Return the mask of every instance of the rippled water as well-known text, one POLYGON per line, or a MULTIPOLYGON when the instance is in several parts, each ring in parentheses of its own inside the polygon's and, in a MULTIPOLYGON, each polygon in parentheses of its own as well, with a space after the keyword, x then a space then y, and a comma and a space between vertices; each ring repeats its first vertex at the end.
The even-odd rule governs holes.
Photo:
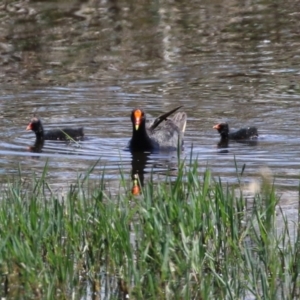
POLYGON ((98 162, 90 178, 99 179, 104 168, 106 181, 113 187, 119 188, 120 169, 129 179, 133 170, 145 167, 145 181, 153 169, 157 180, 170 168, 176 171, 177 153, 165 153, 146 155, 133 159, 131 153, 124 150, 131 135, 130 112, 135 107, 143 108, 149 117, 155 117, 179 105, 183 105, 188 117, 183 157, 189 158, 192 150, 193 159, 198 159, 201 170, 210 167, 216 177, 220 176, 226 182, 237 183, 235 159, 240 171, 246 163, 243 179, 244 184, 260 179, 261 168, 268 167, 275 177, 276 184, 283 194, 282 203, 293 204, 299 183, 300 147, 299 92, 300 54, 297 15, 292 4, 283 11, 272 2, 240 4, 236 2, 224 3, 206 3, 204 7, 193 1, 188 8, 182 3, 171 4, 162 2, 160 7, 138 4, 134 13, 129 14, 130 2, 108 2, 88 13, 88 3, 76 8, 70 7, 71 14, 66 14, 67 6, 60 8, 62 15, 56 16, 52 6, 31 4, 35 12, 23 23, 13 28, 3 24, 5 32, 10 32, 7 45, 13 47, 14 51, 3 51, 0 100, 1 110, 1 181, 5 181, 8 176, 18 174, 20 166, 23 174, 41 173, 48 160, 48 177, 54 188, 60 188, 75 181, 78 175, 98 162), (41 117, 46 129, 68 126, 84 126, 86 139, 78 144, 53 141, 46 141, 41 153, 30 152, 29 147, 34 145, 34 133, 24 131, 33 113, 41 117), (227 121, 232 129, 247 126, 257 126, 260 135, 256 145, 232 142, 227 148, 218 148, 219 135, 212 127, 220 121, 227 121), (25 48, 20 39, 24 34, 28 43, 25 48), (38 23, 40 28, 33 27, 38 23))

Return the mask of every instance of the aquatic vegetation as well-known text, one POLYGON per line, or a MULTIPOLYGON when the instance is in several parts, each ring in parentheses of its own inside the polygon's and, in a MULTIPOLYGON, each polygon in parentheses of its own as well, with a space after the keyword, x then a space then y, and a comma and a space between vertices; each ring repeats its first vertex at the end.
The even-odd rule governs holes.
POLYGON ((64 193, 53 192, 47 181, 47 166, 39 178, 34 177, 30 185, 20 177, 2 188, 2 200, 0 204, 0 262, 2 286, 2 297, 17 298, 21 296, 25 298, 62 299, 79 298, 83 296, 103 297, 108 295, 110 299, 162 299, 241 299, 249 297, 269 299, 282 298, 299 298, 299 260, 300 245, 297 224, 295 234, 291 235, 289 223, 278 205, 278 198, 273 184, 265 181, 260 193, 247 198, 240 187, 240 173, 235 187, 229 186, 214 178, 209 169, 203 174, 199 174, 197 162, 182 162, 175 179, 166 178, 162 183, 150 181, 142 187, 140 196, 132 195, 130 184, 121 176, 120 191, 113 196, 105 185, 103 177, 96 186, 91 186, 88 179, 92 168, 64 193), (283 219, 283 226, 279 231, 277 218, 283 219))

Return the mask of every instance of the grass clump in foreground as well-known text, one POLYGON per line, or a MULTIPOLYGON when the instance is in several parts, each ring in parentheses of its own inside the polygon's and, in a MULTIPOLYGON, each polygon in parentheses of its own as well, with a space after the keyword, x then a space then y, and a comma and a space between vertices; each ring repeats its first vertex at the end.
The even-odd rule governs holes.
POLYGON ((63 197, 52 193, 46 182, 46 168, 41 178, 33 180, 33 186, 29 189, 19 181, 7 185, 0 202, 0 264, 2 279, 1 296, 10 298, 79 299, 83 296, 116 299, 209 299, 299 299, 299 274, 300 264, 298 260, 300 247, 299 234, 290 235, 287 222, 280 210, 279 215, 284 221, 283 229, 277 230, 275 208, 278 202, 273 185, 264 184, 261 194, 256 194, 250 205, 241 192, 237 195, 236 190, 213 179, 209 169, 203 174, 198 173, 197 162, 188 167, 180 166, 176 180, 172 182, 154 183, 150 181, 143 189, 140 197, 133 197, 124 185, 115 197, 108 193, 102 181, 96 189, 88 189, 88 174, 75 185, 71 186, 69 192, 63 197))

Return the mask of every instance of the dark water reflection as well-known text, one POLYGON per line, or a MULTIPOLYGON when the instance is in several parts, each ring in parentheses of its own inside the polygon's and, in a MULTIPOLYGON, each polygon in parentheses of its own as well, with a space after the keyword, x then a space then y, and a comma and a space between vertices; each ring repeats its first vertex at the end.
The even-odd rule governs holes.
POLYGON ((75 180, 79 174, 98 161, 91 178, 98 179, 103 169, 112 187, 119 188, 120 169, 130 178, 137 173, 144 182, 153 169, 156 180, 170 168, 177 169, 177 153, 137 155, 124 150, 131 135, 130 114, 133 107, 141 107, 153 118, 179 105, 183 105, 188 115, 188 122, 183 157, 189 159, 192 148, 194 159, 198 159, 201 171, 210 166, 214 175, 233 185, 237 182, 234 158, 240 167, 246 164, 243 180, 245 187, 254 180, 259 180, 262 167, 268 167, 275 177, 275 181, 286 197, 282 201, 286 203, 293 203, 298 185, 300 164, 299 107, 300 39, 298 24, 299 13, 292 2, 250 1, 205 2, 191 1, 188 6, 185 2, 109 1, 98 4, 85 2, 57 4, 45 1, 41 2, 30 1, 25 3, 13 2, 0 8, 4 12, 1 23, 0 66, 1 141, 0 145, 1 181, 6 181, 6 177, 18 173, 19 164, 24 175, 30 175, 34 172, 41 173, 47 160, 49 165, 48 178, 56 186, 65 186, 75 180), (67 126, 84 126, 87 139, 77 144, 52 141, 46 141, 44 145, 34 145, 34 134, 25 131, 26 126, 34 113, 41 117, 46 129, 67 126), (258 127, 260 135, 257 144, 239 143, 219 144, 219 136, 212 127, 218 121, 227 121, 232 129, 254 125, 258 127))

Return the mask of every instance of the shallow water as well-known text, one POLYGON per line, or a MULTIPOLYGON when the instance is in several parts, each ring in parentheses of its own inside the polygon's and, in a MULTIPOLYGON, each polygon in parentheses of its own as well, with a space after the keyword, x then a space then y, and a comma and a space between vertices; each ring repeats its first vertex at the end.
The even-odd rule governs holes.
POLYGON ((99 180, 105 168, 105 178, 112 188, 119 188, 120 170, 130 178, 133 170, 145 171, 144 180, 148 178, 151 170, 158 181, 170 167, 176 175, 177 153, 161 153, 132 158, 131 153, 124 150, 131 135, 130 112, 135 107, 142 107, 149 117, 155 117, 179 105, 183 105, 188 115, 188 123, 185 136, 185 149, 181 156, 189 160, 192 151, 192 159, 198 159, 201 171, 211 167, 214 175, 231 184, 237 184, 235 159, 239 170, 246 164, 242 179, 245 189, 249 190, 248 184, 261 179, 262 168, 268 168, 273 175, 282 195, 282 203, 292 205, 297 199, 300 160, 299 107, 300 38, 298 34, 298 14, 291 3, 279 2, 274 6, 272 1, 259 3, 250 1, 243 5, 238 1, 198 3, 192 1, 189 6, 179 2, 171 3, 163 1, 159 4, 106 1, 96 7, 89 3, 76 4, 27 3, 25 10, 18 13, 7 6, 0 8, 10 16, 2 16, 2 32, 6 39, 2 44, 0 105, 2 110, 0 126, 1 181, 6 182, 7 177, 17 175, 20 167, 24 176, 31 176, 33 172, 40 174, 48 161, 48 180, 56 189, 65 187, 97 162, 95 169, 89 177, 99 180), (35 140, 32 132, 26 132, 25 128, 33 114, 40 116, 46 129, 70 126, 79 127, 84 125, 86 139, 78 144, 53 141, 46 141, 40 154, 29 151, 35 140), (227 121, 232 129, 256 125, 260 135, 256 145, 232 142, 225 148, 218 148, 219 136, 212 126, 221 121, 227 121))

